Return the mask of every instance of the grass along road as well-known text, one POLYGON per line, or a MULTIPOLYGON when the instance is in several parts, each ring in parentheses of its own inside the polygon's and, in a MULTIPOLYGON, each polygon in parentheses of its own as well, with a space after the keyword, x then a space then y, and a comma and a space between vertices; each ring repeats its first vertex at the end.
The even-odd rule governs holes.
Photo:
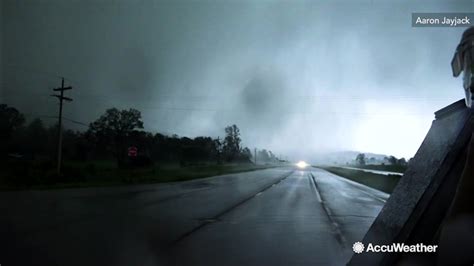
POLYGON ((367 172, 360 170, 348 169, 339 167, 327 166, 316 166, 335 174, 351 180, 368 186, 390 194, 391 193, 401 177, 400 175, 386 175, 378 174, 367 172))
POLYGON ((277 165, 255 165, 250 163, 220 164, 207 164, 183 166, 178 164, 156 164, 151 166, 133 169, 127 169, 119 168, 112 162, 106 161, 86 162, 65 162, 63 169, 63 176, 58 178, 55 174, 54 168, 48 163, 44 165, 40 163, 12 165, 0 165, 2 168, 7 170, 5 175, 0 175, 0 189, 5 190, 28 189, 47 189, 77 187, 109 186, 148 183, 155 183, 183 181, 219 175, 264 169, 279 166, 277 165))

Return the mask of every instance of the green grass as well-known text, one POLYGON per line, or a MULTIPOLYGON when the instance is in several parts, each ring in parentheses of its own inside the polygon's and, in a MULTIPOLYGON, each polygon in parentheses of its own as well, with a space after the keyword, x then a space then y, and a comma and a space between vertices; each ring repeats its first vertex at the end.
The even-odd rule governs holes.
POLYGON ((275 167, 270 165, 236 164, 224 164, 220 165, 213 163, 204 164, 189 166, 182 166, 178 164, 157 164, 147 167, 132 169, 118 169, 114 161, 94 161, 92 162, 65 162, 63 168, 63 176, 58 178, 55 174, 54 168, 54 164, 46 162, 33 162, 23 163, 16 165, 0 165, 0 166, 8 170, 6 175, 0 175, 0 189, 4 190, 29 189, 43 189, 79 187, 109 186, 182 181, 219 175, 257 170, 275 167))
POLYGON ((349 169, 337 167, 319 167, 332 173, 343 177, 368 186, 382 191, 390 194, 391 193, 401 177, 402 176, 396 175, 384 175, 349 169))

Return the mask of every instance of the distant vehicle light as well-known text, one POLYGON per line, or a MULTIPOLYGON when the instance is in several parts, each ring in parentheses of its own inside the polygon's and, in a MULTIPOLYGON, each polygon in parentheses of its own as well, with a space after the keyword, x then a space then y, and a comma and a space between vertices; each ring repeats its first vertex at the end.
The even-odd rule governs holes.
POLYGON ((298 161, 300 162, 296 163, 296 166, 303 169, 304 168, 305 168, 309 165, 304 161, 298 161))

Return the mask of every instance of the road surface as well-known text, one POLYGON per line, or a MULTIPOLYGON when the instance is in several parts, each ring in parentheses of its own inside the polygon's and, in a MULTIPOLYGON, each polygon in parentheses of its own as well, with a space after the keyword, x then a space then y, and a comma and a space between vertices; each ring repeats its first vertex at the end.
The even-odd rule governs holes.
POLYGON ((365 172, 378 174, 385 175, 396 175, 403 176, 403 173, 387 171, 375 170, 369 169, 365 169, 353 167, 346 167, 344 166, 340 168, 343 168, 352 170, 356 170, 365 172))
POLYGON ((208 178, 178 183, 174 183, 108 188, 70 189, 47 191, 0 192, 0 265, 6 265, 169 265, 344 265, 352 254, 351 247, 354 242, 361 240, 385 202, 388 195, 316 168, 302 170, 290 168, 277 168, 208 178))

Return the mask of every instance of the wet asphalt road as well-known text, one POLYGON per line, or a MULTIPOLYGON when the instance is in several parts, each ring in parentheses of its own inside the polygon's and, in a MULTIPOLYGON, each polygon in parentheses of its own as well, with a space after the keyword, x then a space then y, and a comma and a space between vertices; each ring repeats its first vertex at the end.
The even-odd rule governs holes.
POLYGON ((0 192, 0 262, 2 266, 15 265, 344 265, 352 254, 351 246, 356 241, 361 240, 385 202, 388 195, 315 168, 302 170, 290 168, 277 168, 175 183, 108 188, 70 189, 47 191, 0 192))

